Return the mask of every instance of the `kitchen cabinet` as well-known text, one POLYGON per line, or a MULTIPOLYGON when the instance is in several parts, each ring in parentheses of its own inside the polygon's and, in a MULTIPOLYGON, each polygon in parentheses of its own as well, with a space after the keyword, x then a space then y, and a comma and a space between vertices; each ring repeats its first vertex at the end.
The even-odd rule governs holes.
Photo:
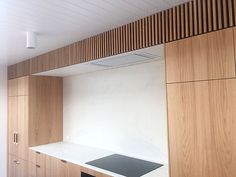
POLYGON ((45 172, 46 174, 45 170, 46 169, 45 167, 46 159, 45 155, 40 153, 41 152, 36 152, 32 150, 29 150, 29 160, 28 158, 29 167, 28 172, 29 170, 29 177, 45 177, 45 172))
MULTIPOLYGON (((96 177, 111 177, 111 176, 98 172, 88 168, 82 167, 76 164, 60 159, 47 155, 40 154, 41 157, 38 159, 42 159, 40 160, 41 162, 43 158, 44 160, 44 172, 43 170, 45 177, 81 177, 81 172, 83 172, 92 175, 96 177)), ((34 174, 29 177, 41 177, 40 175, 36 175, 36 167, 33 165, 32 169, 34 169, 32 173, 31 171, 30 173, 34 174)), ((36 158, 33 158, 33 162, 34 160, 36 158)), ((31 163, 32 165, 32 161, 31 159, 31 163)), ((42 166, 42 165, 43 164, 39 165, 42 166)))
POLYGON ((46 177, 68 177, 68 163, 65 161, 58 159, 54 157, 48 156, 46 156, 46 177))
POLYGON ((28 95, 28 89, 29 85, 28 84, 28 79, 29 81, 28 77, 23 77, 16 79, 12 79, 8 81, 8 96, 24 96, 28 95))
POLYGON ((18 157, 22 159, 27 160, 28 156, 28 141, 27 137, 28 133, 28 123, 27 125, 28 119, 28 96, 15 96, 13 97, 9 97, 9 147, 9 153, 18 157))
POLYGON ((8 169, 9 173, 8 176, 11 177, 27 177, 28 175, 28 170, 27 172, 28 166, 27 162, 15 156, 11 155, 9 155, 8 165, 8 169))
POLYGON ((214 79, 230 78, 235 77, 235 58, 234 47, 233 28, 223 30, 189 38, 182 40, 172 42, 165 44, 166 75, 167 83, 183 82, 214 79))
POLYGON ((78 165, 72 163, 68 163, 68 176, 71 177, 81 177, 81 167, 78 165))
POLYGON ((236 106, 235 102, 236 98, 236 79, 226 79, 224 80, 219 80, 181 83, 171 84, 167 84, 168 113, 169 135, 169 145, 170 167, 170 171, 171 177, 236 177, 236 127, 235 114, 236 106))
MULTIPOLYGON (((14 156, 15 158, 23 160, 22 164, 27 163, 26 169, 28 165, 28 147, 33 146, 61 141, 62 140, 63 128, 62 109, 63 111, 62 100, 62 78, 56 77, 26 76, 26 77, 10 80, 9 79, 8 86, 8 151, 10 156, 14 156)), ((43 177, 43 166, 35 164, 37 174, 42 174, 43 177)), ((10 170, 8 172, 9 176, 17 171, 11 168, 7 168, 10 170)), ((19 170, 24 170, 24 168, 19 170)), ((28 168, 26 171, 28 172, 28 168)))

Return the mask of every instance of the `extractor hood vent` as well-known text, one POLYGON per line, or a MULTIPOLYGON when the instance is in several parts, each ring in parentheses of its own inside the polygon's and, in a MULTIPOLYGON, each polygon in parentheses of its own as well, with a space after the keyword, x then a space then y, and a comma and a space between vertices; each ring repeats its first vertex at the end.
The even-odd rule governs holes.
POLYGON ((122 56, 115 56, 110 58, 97 61, 90 63, 93 65, 104 67, 108 67, 112 68, 126 66, 133 65, 146 62, 150 62, 156 60, 161 59, 161 57, 148 53, 134 53, 132 54, 126 54, 122 56))

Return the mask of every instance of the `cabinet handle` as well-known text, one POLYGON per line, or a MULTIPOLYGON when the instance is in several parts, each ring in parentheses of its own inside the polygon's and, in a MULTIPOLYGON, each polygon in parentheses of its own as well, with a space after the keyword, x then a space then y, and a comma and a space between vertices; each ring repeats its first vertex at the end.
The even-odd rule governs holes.
POLYGON ((18 144, 18 132, 14 133, 16 134, 15 139, 15 143, 18 144))
POLYGON ((14 130, 13 135, 13 144, 17 143, 16 142, 16 134, 14 130))
POLYGON ((40 165, 36 165, 37 169, 38 168, 42 167, 40 165))
POLYGON ((66 163, 68 162, 64 160, 60 160, 62 161, 61 162, 66 163))
POLYGON ((17 160, 14 160, 13 162, 18 165, 21 163, 17 160))
POLYGON ((37 154, 42 154, 40 152, 36 151, 37 154))

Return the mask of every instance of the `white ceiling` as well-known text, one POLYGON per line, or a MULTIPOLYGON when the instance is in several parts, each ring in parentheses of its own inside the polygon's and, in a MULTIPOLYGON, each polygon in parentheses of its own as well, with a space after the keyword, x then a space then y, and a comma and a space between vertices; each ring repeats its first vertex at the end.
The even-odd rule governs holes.
POLYGON ((38 55, 80 40, 130 22, 187 1, 189 0, 0 0, 0 63, 12 64, 38 55), (25 48, 26 42, 26 31, 32 31, 38 33, 38 46, 35 50, 25 48))

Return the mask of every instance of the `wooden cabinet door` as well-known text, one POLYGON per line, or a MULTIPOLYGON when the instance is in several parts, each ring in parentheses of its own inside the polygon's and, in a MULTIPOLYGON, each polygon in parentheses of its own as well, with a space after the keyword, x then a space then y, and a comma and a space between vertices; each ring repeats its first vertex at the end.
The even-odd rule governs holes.
POLYGON ((59 159, 49 156, 46 156, 46 163, 45 165, 46 177, 68 177, 68 163, 65 161, 63 161, 59 159))
POLYGON ((18 79, 12 79, 8 81, 8 96, 17 96, 18 94, 18 79))
POLYGON ((17 155, 17 149, 15 137, 17 129, 18 117, 18 99, 15 95, 14 97, 8 97, 8 144, 9 154, 13 155, 17 155))
POLYGON ((29 177, 45 177, 45 167, 44 165, 40 165, 34 164, 30 162, 28 164, 29 177))
POLYGON ((38 152, 32 151, 34 150, 29 150, 29 157, 28 155, 29 161, 28 159, 29 165, 29 177, 45 177, 45 162, 46 164, 45 159, 45 155, 38 152))
POLYGON ((15 164, 16 160, 15 157, 13 155, 9 155, 8 158, 8 177, 16 177, 16 162, 15 164))
POLYGON ((23 77, 15 79, 12 79, 8 81, 8 95, 11 96, 24 96, 28 95, 28 90, 29 84, 28 86, 29 79, 28 75, 27 77, 23 77))
POLYGON ((16 166, 16 177, 27 177, 28 175, 28 165, 27 161, 25 161, 21 159, 17 159, 16 166))
POLYGON ((68 177, 81 177, 81 167, 78 165, 72 163, 68 163, 68 177))
POLYGON ((236 107, 236 79, 228 79, 226 80, 220 80, 170 84, 167 85, 168 109, 169 139, 170 163, 171 177, 236 177, 236 127, 235 115, 236 107))
POLYGON ((230 78, 235 77, 235 56, 234 49, 233 28, 227 29, 202 35, 189 38, 172 42, 165 44, 166 75, 167 79, 167 83, 184 82, 189 81, 206 80, 211 79, 230 78))
POLYGON ((8 177, 28 177, 28 166, 27 162, 23 160, 18 158, 18 157, 11 155, 9 155, 8 166, 8 177))
POLYGON ((17 144, 16 142, 17 150, 17 157, 22 158, 20 159, 28 160, 28 96, 19 96, 17 97, 18 101, 17 108, 18 119, 17 126, 16 138, 17 144))

